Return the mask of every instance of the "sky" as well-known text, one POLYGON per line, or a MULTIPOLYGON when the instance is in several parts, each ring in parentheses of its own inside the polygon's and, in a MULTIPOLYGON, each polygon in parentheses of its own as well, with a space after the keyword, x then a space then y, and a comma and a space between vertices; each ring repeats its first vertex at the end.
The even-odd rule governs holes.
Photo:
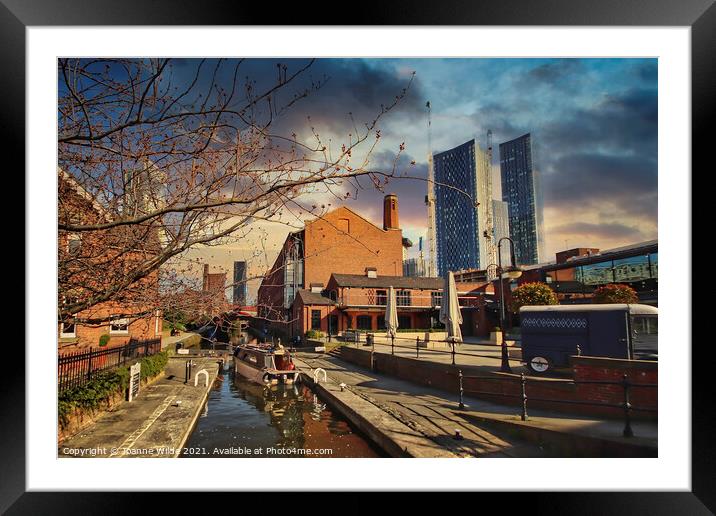
MULTIPOLYGON (((306 198, 307 203, 345 204, 381 226, 383 194, 396 193, 399 198, 400 221, 404 235, 416 243, 426 232, 427 214, 424 201, 427 172, 428 141, 426 101, 432 106, 432 152, 441 152, 475 138, 484 147, 488 128, 493 131, 493 198, 500 199, 499 144, 527 133, 532 133, 534 168, 540 173, 544 200, 545 262, 561 250, 582 246, 606 249, 657 238, 657 59, 364 59, 318 59, 292 88, 295 92, 320 80, 322 87, 299 102, 273 123, 274 132, 308 138, 312 127, 338 148, 354 130, 349 111, 358 124, 369 121, 396 97, 415 74, 405 99, 381 121, 381 142, 369 157, 371 170, 390 170, 401 142, 406 146, 397 169, 410 177, 392 179, 383 193, 364 181, 365 189, 353 190, 350 199, 342 201, 324 191, 316 191, 306 198)), ((213 267, 230 271, 233 260, 249 259, 249 273, 259 274, 270 266, 291 227, 281 224, 263 224, 260 232, 267 255, 255 253, 259 242, 248 240, 227 246, 193 251, 192 256, 207 260, 213 267)), ((275 82, 277 60, 287 66, 288 74, 308 63, 304 59, 251 59, 242 64, 241 74, 256 80, 258 86, 275 82)), ((182 60, 175 64, 176 73, 191 75, 197 61, 182 60)), ((249 283, 249 296, 254 295, 258 282, 249 283)), ((280 95, 291 96, 291 89, 280 95)), ((410 256, 418 254, 416 245, 410 256)))

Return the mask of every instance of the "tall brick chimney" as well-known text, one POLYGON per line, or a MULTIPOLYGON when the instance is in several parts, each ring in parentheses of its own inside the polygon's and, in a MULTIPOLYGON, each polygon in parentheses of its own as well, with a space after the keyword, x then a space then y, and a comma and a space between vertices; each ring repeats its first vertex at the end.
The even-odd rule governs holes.
POLYGON ((389 194, 384 197, 384 230, 393 229, 399 229, 398 212, 398 199, 396 194, 389 194))
POLYGON ((208 288, 209 268, 209 264, 204 264, 203 267, 203 275, 202 290, 207 292, 208 288))

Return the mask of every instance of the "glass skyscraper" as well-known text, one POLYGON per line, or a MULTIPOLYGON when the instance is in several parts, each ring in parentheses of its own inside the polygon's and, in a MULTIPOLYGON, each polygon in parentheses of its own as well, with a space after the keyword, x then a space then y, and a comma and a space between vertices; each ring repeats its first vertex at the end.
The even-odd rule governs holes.
POLYGON ((473 139, 457 147, 434 155, 433 159, 435 188, 436 242, 438 275, 443 276, 448 272, 488 265, 495 258, 489 255, 494 251, 491 222, 492 216, 490 163, 488 156, 473 139))
POLYGON ((543 244, 542 229, 542 200, 538 174, 533 168, 533 158, 530 132, 515 139, 499 145, 502 197, 508 206, 508 212, 510 236, 514 243, 517 264, 524 265, 536 264, 540 262, 540 257, 544 255, 542 248, 543 244))
MULTIPOLYGON (((495 245, 497 245, 502 238, 510 236, 509 227, 509 223, 508 206, 506 202, 498 200, 492 200, 492 204, 494 221, 494 228, 493 232, 495 245)), ((501 251, 501 259, 503 265, 510 265, 509 243, 504 241, 501 251)))

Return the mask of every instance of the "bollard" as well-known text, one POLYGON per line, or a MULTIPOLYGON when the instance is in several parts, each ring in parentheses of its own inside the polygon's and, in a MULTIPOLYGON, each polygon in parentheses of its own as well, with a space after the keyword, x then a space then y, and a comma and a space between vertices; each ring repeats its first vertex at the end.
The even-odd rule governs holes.
POLYGON ((185 382, 183 383, 187 384, 189 381, 191 377, 192 360, 188 360, 185 365, 185 382))
POLYGON ((453 341, 451 342, 452 348, 452 353, 451 351, 452 357, 452 365, 455 365, 455 342, 453 341))
POLYGON ((526 383, 526 379, 524 373, 521 373, 520 377, 521 385, 522 408, 521 421, 528 421, 527 408, 526 383))
POLYGON ((416 358, 419 358, 419 343, 420 341, 419 336, 416 336, 416 358))
POLYGON ((463 409, 465 408, 463 400, 463 375, 461 370, 458 371, 459 387, 459 409, 463 409))
POLYGON ((624 410, 625 426, 623 432, 623 437, 633 437, 634 435, 631 425, 630 417, 631 407, 629 396, 629 386, 630 386, 627 375, 625 372, 622 379, 622 382, 624 394, 624 403, 623 401, 624 410))
POLYGON ((391 353, 393 356, 394 352, 394 343, 395 335, 393 334, 391 334, 391 353))

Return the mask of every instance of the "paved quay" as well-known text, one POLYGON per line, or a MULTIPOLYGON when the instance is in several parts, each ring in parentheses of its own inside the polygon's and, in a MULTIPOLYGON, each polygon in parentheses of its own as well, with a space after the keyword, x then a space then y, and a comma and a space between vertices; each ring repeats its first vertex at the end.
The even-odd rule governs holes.
POLYGON ((342 414, 393 456, 428 457, 436 458, 455 457, 544 457, 548 455, 538 446, 518 438, 501 436, 455 414, 456 403, 433 390, 420 388, 408 383, 378 375, 341 361, 333 357, 301 353, 293 358, 298 368, 312 379, 315 368, 323 368, 327 374, 327 381, 323 381, 323 375, 318 373, 319 383, 317 390, 326 402, 342 405, 342 414), (344 390, 339 387, 341 383, 345 384, 344 390))
POLYGON ((442 391, 384 375, 341 360, 336 356, 305 353, 298 353, 296 359, 301 369, 308 368, 307 374, 313 378, 313 370, 320 367, 326 371, 328 379, 326 386, 339 391, 338 384, 345 383, 344 390, 349 390, 425 437, 456 456, 471 457, 623 456, 656 456, 658 437, 657 423, 646 421, 631 421, 636 438, 622 438, 623 421, 573 416, 541 410, 530 411, 528 422, 521 421, 518 407, 501 405, 471 397, 464 397, 465 410, 459 409, 456 397, 442 391), (456 429, 460 431, 462 440, 454 439, 456 429))
POLYGON ((183 332, 179 335, 171 336, 167 335, 162 337, 162 349, 167 349, 174 350, 176 343, 184 341, 195 335, 200 335, 193 332, 183 332))
POLYGON ((140 390, 138 397, 131 402, 123 402, 98 418, 96 422, 58 446, 58 457, 174 457, 178 456, 201 411, 219 369, 218 358, 193 357, 192 377, 190 383, 184 384, 187 356, 170 357, 162 377, 140 390), (208 388, 205 384, 203 373, 199 378, 198 386, 193 386, 196 373, 204 368, 208 373, 208 388))
MULTIPOLYGON (((482 367, 493 370, 501 364, 501 346, 485 341, 475 340, 458 344, 455 349, 456 353, 455 361, 457 365, 482 367)), ((421 347, 417 351, 420 359, 445 364, 452 364, 451 346, 447 343, 442 342, 438 343, 431 343, 429 348, 421 347)), ((397 338, 393 350, 395 355, 407 358, 416 358, 416 349, 415 340, 397 338)), ((521 363, 521 349, 517 346, 508 346, 508 352, 510 357, 509 362, 513 372, 530 374, 528 368, 521 363)), ((391 354, 391 345, 389 340, 381 336, 375 340, 374 348, 376 352, 391 354)), ((369 349, 365 342, 359 343, 346 343, 342 345, 350 347, 357 347, 363 349, 369 349)))

